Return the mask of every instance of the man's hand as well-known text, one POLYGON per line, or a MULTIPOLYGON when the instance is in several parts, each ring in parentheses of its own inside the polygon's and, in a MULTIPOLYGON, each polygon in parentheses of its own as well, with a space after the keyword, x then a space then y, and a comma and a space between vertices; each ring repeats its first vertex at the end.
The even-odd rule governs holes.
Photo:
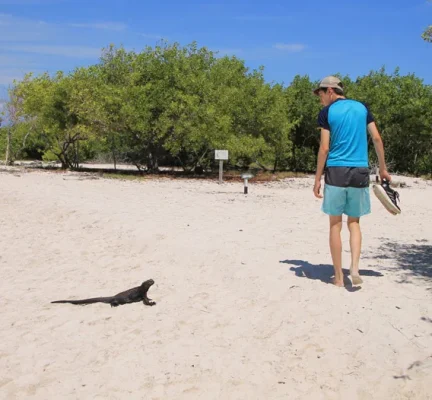
POLYGON ((318 198, 322 198, 324 197, 320 194, 321 186, 321 181, 319 180, 315 180, 314 188, 313 189, 314 195, 318 198))
POLYGON ((389 182, 391 181, 391 177, 386 169, 382 169, 382 171, 380 168, 379 173, 381 181, 384 179, 385 179, 389 182))

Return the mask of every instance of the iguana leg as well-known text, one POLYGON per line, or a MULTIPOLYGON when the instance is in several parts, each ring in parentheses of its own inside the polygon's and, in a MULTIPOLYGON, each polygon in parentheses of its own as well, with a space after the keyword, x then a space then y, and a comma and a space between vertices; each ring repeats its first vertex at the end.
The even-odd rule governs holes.
POLYGON ((150 306, 152 306, 156 304, 156 303, 147 297, 144 297, 143 300, 143 304, 150 306))

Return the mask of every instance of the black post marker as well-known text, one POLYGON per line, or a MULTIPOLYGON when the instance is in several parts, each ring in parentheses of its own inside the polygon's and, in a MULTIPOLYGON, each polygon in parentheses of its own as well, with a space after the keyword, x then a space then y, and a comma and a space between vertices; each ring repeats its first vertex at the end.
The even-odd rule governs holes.
POLYGON ((250 173, 245 173, 241 175, 242 179, 244 179, 244 194, 248 194, 248 179, 253 178, 253 175, 250 173))

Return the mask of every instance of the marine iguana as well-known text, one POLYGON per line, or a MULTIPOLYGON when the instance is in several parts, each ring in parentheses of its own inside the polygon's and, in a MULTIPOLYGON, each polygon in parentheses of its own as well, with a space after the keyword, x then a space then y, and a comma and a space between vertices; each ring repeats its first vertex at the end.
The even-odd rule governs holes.
POLYGON ((85 305, 99 302, 106 303, 110 304, 112 308, 129 303, 139 302, 142 301, 145 305, 152 306, 157 304, 146 296, 149 289, 155 282, 151 279, 144 282, 139 286, 125 291, 109 297, 104 297, 92 298, 80 300, 63 300, 53 301, 50 303, 69 303, 77 305, 85 305))

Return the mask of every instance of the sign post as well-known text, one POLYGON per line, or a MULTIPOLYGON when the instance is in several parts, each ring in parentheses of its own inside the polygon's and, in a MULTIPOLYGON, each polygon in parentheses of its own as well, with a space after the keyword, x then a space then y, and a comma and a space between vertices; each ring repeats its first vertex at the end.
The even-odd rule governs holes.
POLYGON ((228 160, 228 150, 215 150, 215 160, 219 160, 219 183, 221 184, 223 181, 223 162, 224 160, 228 160))
POLYGON ((222 183, 223 181, 223 160, 219 160, 219 183, 222 183))

